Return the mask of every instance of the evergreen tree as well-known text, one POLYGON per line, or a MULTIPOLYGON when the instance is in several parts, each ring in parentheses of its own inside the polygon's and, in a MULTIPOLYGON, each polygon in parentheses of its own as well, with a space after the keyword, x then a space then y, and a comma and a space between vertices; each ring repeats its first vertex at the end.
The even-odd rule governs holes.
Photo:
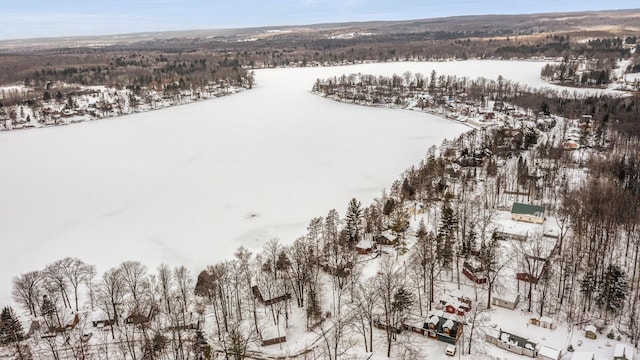
POLYGON ((402 199, 409 200, 413 200, 415 197, 415 188, 410 184, 408 179, 406 178, 405 178, 402 184, 401 189, 402 199))
POLYGON ((322 315, 322 310, 320 302, 319 297, 314 288, 311 288, 307 293, 306 311, 307 319, 307 326, 309 329, 316 325, 314 324, 321 319, 322 315))
POLYGON ((413 304, 412 294, 402 285, 395 293, 393 296, 393 301, 391 305, 394 315, 395 321, 394 326, 397 328, 401 328, 405 318, 406 312, 410 309, 413 304))
POLYGON ((628 286, 624 271, 617 265, 609 265, 603 279, 600 283, 598 296, 596 300, 599 307, 617 314, 623 307, 624 301, 628 294, 628 286))
POLYGON ((362 220, 362 216, 363 218, 361 204, 357 199, 353 198, 349 203, 347 211, 345 216, 346 222, 346 229, 348 237, 348 241, 351 246, 357 244, 361 236, 362 220))
POLYGON ((475 226, 472 222, 469 226, 469 230, 468 230, 466 239, 463 243, 464 247, 463 248, 463 252, 467 257, 472 251, 476 250, 477 242, 477 235, 475 230, 475 226))
POLYGON ((455 240, 457 230, 458 220, 456 215, 449 202, 445 201, 442 206, 440 227, 438 231, 437 239, 438 243, 438 257, 444 268, 452 265, 455 240))
POLYGON ((0 315, 0 345, 7 345, 16 342, 24 340, 24 334, 23 329, 21 324, 16 317, 11 307, 4 307, 0 315))

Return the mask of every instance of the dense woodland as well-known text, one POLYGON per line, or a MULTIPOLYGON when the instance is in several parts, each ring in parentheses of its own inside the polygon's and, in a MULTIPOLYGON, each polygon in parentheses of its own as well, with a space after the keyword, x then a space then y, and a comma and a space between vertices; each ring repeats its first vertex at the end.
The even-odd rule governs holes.
POLYGON ((3 91, 0 100, 0 108, 15 105, 26 105, 33 108, 43 101, 54 99, 64 100, 82 94, 87 86, 106 86, 118 89, 130 89, 133 95, 141 95, 144 90, 160 91, 170 95, 185 90, 203 88, 209 85, 222 83, 250 87, 253 81, 251 74, 241 66, 236 58, 225 55, 218 55, 207 53, 198 53, 176 54, 155 52, 125 53, 116 52, 104 54, 60 54, 46 55, 46 64, 42 60, 42 54, 15 55, 1 56, 4 67, 0 72, 0 83, 12 85, 24 85, 29 91, 3 91))

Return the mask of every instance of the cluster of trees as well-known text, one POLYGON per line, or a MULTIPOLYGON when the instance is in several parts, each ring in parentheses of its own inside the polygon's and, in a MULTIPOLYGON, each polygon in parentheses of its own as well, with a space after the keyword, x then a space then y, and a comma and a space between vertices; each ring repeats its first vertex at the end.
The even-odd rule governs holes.
POLYGON ((6 106, 50 99, 53 96, 66 97, 77 92, 79 86, 105 85, 117 88, 128 88, 133 90, 145 88, 161 91, 184 90, 203 87, 210 84, 223 83, 242 86, 252 79, 247 70, 243 68, 237 58, 226 54, 217 54, 202 52, 178 53, 162 53, 141 51, 141 53, 117 54, 107 53, 101 54, 93 52, 85 57, 75 54, 45 54, 48 56, 35 56, 31 54, 19 55, 11 55, 11 65, 0 69, 0 78, 4 84, 24 83, 27 91, 6 92, 1 100, 1 105, 6 106))
MULTIPOLYGON (((316 334, 319 343, 311 349, 319 356, 330 359, 340 358, 362 339, 364 351, 373 352, 373 329, 378 324, 386 324, 387 355, 391 354, 392 346, 408 347, 403 351, 417 351, 399 340, 397 332, 410 311, 415 309, 414 284, 405 276, 408 271, 418 272, 418 268, 404 267, 391 255, 380 262, 377 277, 363 281, 361 275, 362 261, 356 258, 355 245, 367 234, 378 234, 390 227, 397 229, 397 248, 405 234, 408 215, 400 203, 386 197, 365 209, 355 198, 349 203, 344 219, 333 209, 324 217, 312 219, 307 233, 289 245, 283 245, 276 239, 267 242, 262 252, 254 255, 241 246, 234 258, 211 265, 201 272, 195 282, 184 267, 170 268, 163 264, 153 274, 137 261, 126 261, 98 277, 93 266, 74 258, 61 259, 39 270, 19 275, 13 280, 13 298, 25 312, 43 321, 40 342, 22 341, 26 335, 17 325, 12 311, 3 312, 0 334, 4 344, 12 344, 26 353, 47 352, 56 359, 68 356, 80 359, 91 354, 99 358, 108 358, 109 354, 136 359, 187 359, 201 355, 208 358, 214 351, 240 360, 255 351, 256 345, 269 339, 269 327, 285 331, 294 312, 305 316, 307 330, 316 334), (84 319, 70 329, 78 310, 92 311, 92 320, 105 324, 110 331, 96 333, 97 339, 87 344, 83 336, 91 331, 91 321, 84 319), (403 225, 395 228, 396 217, 400 217, 403 225)), ((436 236, 427 230, 423 221, 420 227, 419 241, 423 250, 409 256, 435 260, 436 236)), ((430 271, 431 302, 433 302, 434 267, 423 262, 420 267, 423 281, 430 271)), ((418 288, 418 296, 425 296, 418 288)))
MULTIPOLYGON (((66 358, 83 359, 90 355, 107 358, 115 354, 120 357, 136 359, 145 358, 164 358, 187 359, 191 354, 204 352, 206 342, 198 341, 202 334, 186 331, 197 318, 194 314, 193 291, 193 280, 185 267, 170 268, 165 265, 159 267, 156 274, 149 274, 145 265, 135 261, 127 261, 97 277, 95 266, 87 264, 76 258, 64 258, 48 265, 42 270, 36 270, 16 276, 13 281, 13 298, 30 317, 38 319, 38 326, 32 325, 29 334, 35 341, 22 344, 32 352, 47 353, 55 359, 66 358), (95 325, 92 321, 105 325, 109 332, 92 330, 95 325), (87 335, 92 332, 98 339, 89 345, 87 335)), ((26 335, 18 328, 14 337, 9 339, 11 343, 20 342, 26 335)), ((20 359, 30 359, 21 355, 20 359)))
POLYGON ((598 61, 594 60, 571 60, 566 56, 561 63, 555 65, 551 64, 545 65, 541 72, 542 78, 548 81, 567 86, 586 87, 605 87, 611 81, 611 72, 616 66, 615 61, 609 60, 598 61), (580 69, 581 64, 584 65, 584 69, 580 69))
POLYGON ((429 75, 407 71, 401 75, 395 74, 390 77, 365 74, 352 74, 324 79, 317 79, 313 86, 312 90, 330 96, 335 96, 341 99, 364 104, 402 104, 408 99, 419 99, 423 108, 427 106, 443 105, 445 101, 453 99, 473 102, 480 106, 485 106, 488 100, 506 101, 524 94, 535 91, 527 86, 516 83, 499 76, 497 80, 482 78, 473 79, 442 74, 437 74, 434 69, 429 75), (424 97, 429 94, 429 98, 424 97))

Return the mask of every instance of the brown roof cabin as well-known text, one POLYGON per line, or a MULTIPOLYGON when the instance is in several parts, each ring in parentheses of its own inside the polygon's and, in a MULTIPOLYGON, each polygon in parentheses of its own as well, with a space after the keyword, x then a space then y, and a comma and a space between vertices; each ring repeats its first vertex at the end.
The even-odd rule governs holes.
POLYGON ((373 242, 373 238, 372 234, 365 234, 364 238, 359 241, 356 245, 356 250, 358 254, 362 254, 365 255, 370 253, 376 249, 376 245, 374 241, 373 242))

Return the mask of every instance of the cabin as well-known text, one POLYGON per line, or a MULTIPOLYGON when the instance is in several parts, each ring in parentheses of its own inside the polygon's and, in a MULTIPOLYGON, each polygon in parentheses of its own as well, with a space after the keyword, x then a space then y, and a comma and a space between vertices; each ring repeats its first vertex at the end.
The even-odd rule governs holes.
POLYGON ((423 324, 423 328, 427 336, 434 338, 440 341, 455 345, 462 334, 463 326, 458 317, 458 315, 444 312, 440 310, 428 314, 427 318, 423 324))
POLYGON ((547 216, 546 207, 527 204, 519 203, 513 203, 511 211, 511 219, 516 221, 531 222, 529 223, 542 224, 547 216))
POLYGON ((504 290, 498 290, 494 292, 492 300, 492 305, 498 306, 512 310, 516 308, 520 300, 520 295, 516 292, 511 292, 504 290))
POLYGON ((262 342, 262 346, 266 346, 283 343, 287 341, 285 329, 281 325, 275 326, 267 326, 263 328, 261 332, 262 342))
POLYGON ((358 254, 360 254, 364 255, 369 254, 375 250, 376 250, 376 245, 374 241, 373 242, 373 238, 372 234, 365 234, 365 235, 356 245, 356 250, 358 254))
POLYGON ((142 314, 132 314, 125 318, 125 324, 142 325, 149 323, 151 319, 147 316, 142 314))
POLYGON ((585 337, 590 339, 594 339, 594 341, 597 337, 597 330, 595 326, 591 325, 590 325, 585 328, 585 337))
POLYGON ((546 346, 542 345, 538 351, 538 355, 537 359, 540 360, 560 360, 561 356, 562 355, 560 350, 557 350, 553 348, 546 346))
POLYGON ((477 284, 484 284, 488 281, 485 273, 484 275, 482 266, 479 262, 474 259, 470 259, 463 262, 463 273, 466 277, 472 281, 477 284))
POLYGON ((262 304, 268 306, 287 300, 291 299, 291 293, 286 291, 285 292, 286 287, 283 281, 276 281, 276 284, 270 283, 275 286, 268 287, 263 285, 262 288, 255 283, 252 287, 252 292, 257 301, 262 304))
POLYGON ((445 313, 446 312, 451 314, 455 314, 460 316, 464 316, 465 312, 469 310, 469 308, 463 305, 463 303, 456 299, 451 299, 451 300, 447 302, 444 306, 445 313))
POLYGON ((396 239, 396 237, 391 230, 387 230, 383 231, 381 235, 380 235, 375 238, 375 242, 378 244, 385 245, 393 245, 396 239))
POLYGON ((105 315, 103 312, 95 311, 94 312, 90 312, 88 315, 88 319, 87 319, 92 325, 92 327, 101 329, 115 324, 115 319, 111 319, 110 317, 105 315))
POLYGON ((486 334, 485 340, 490 343, 495 345, 500 348, 514 353, 520 355, 528 356, 534 358, 538 358, 538 344, 526 338, 501 330, 497 331, 493 329, 486 334))

